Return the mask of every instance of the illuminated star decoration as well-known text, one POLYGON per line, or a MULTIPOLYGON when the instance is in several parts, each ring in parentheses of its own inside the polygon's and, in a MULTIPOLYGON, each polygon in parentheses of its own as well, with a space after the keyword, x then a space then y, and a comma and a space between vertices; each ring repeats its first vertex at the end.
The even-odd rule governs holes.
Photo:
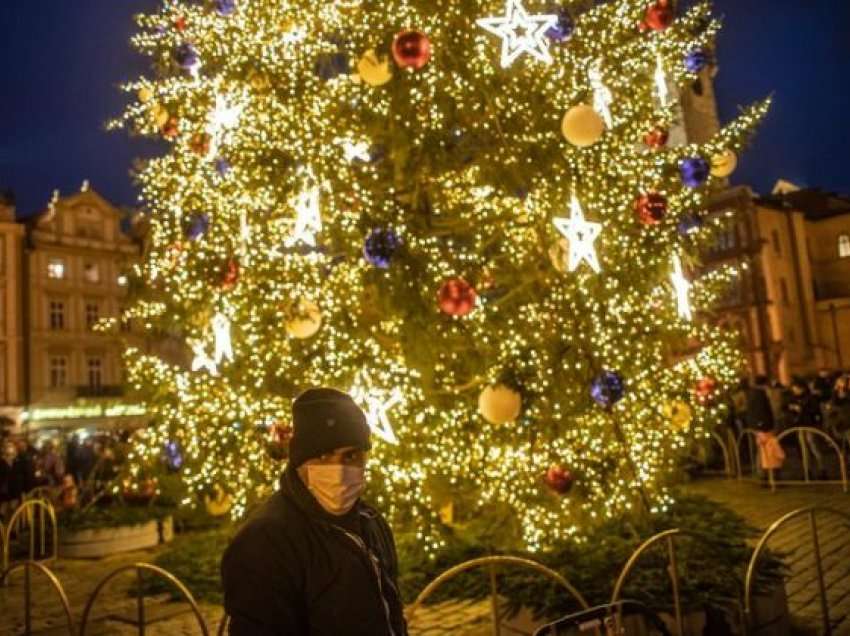
POLYGON ((689 296, 692 285, 684 276, 681 260, 678 254, 673 254, 673 271, 671 274, 671 278, 677 303, 679 317, 688 321, 693 319, 689 296))
POLYGON ((212 326, 214 335, 215 349, 213 359, 217 366, 226 360, 230 362, 234 361, 234 356, 231 339, 231 324, 229 319, 221 313, 217 313, 212 320, 212 326))
POLYGON ((594 243, 601 233, 603 224, 586 221, 582 208, 577 198, 573 196, 570 204, 571 214, 570 219, 559 217, 553 219, 554 225, 567 239, 569 243, 569 255, 568 270, 572 272, 578 268, 583 260, 597 273, 600 273, 601 269, 594 243))
POLYGON ((594 110, 601 115, 608 128, 613 128, 614 124, 612 115, 610 110, 610 106, 613 102, 613 95, 610 89, 604 84, 601 69, 601 60, 597 60, 590 65, 588 69, 588 78, 593 91, 594 110))
POLYGON ((506 16, 484 18, 477 20, 477 24, 484 29, 502 38, 501 66, 507 69, 522 53, 527 53, 540 61, 549 64, 553 61, 549 51, 549 45, 545 35, 546 31, 558 24, 558 15, 529 15, 523 7, 520 0, 506 0, 506 16))
POLYGON ((370 144, 365 141, 356 142, 349 139, 339 138, 334 141, 342 146, 345 159, 351 163, 355 160, 359 160, 363 162, 367 162, 371 161, 370 148, 370 144))
POLYGON ((196 372, 204 369, 214 376, 218 376, 218 367, 214 359, 207 354, 204 343, 200 341, 194 340, 189 342, 194 356, 191 368, 192 372, 196 372))
POLYGON ((317 247, 316 234, 321 233, 323 225, 320 208, 320 189, 314 186, 307 189, 297 196, 293 204, 296 212, 295 228, 292 235, 286 242, 287 247, 292 247, 300 242, 311 247, 317 247))
POLYGON ((209 116, 209 122, 206 130, 211 139, 210 144, 209 156, 213 156, 217 154, 218 149, 223 140, 224 135, 227 131, 235 129, 239 125, 244 106, 241 104, 233 104, 223 95, 217 94, 215 105, 209 116))
POLYGON ((658 96, 661 106, 665 108, 670 104, 670 92, 667 75, 664 66, 662 57, 659 55, 657 58, 657 64, 654 76, 655 83, 658 96))
POLYGON ((388 416, 388 411, 398 404, 403 403, 403 395, 398 387, 394 388, 387 399, 384 392, 371 386, 371 382, 366 377, 365 387, 359 386, 353 387, 350 392, 353 399, 364 407, 368 425, 373 432, 386 442, 397 446, 399 442, 388 416))

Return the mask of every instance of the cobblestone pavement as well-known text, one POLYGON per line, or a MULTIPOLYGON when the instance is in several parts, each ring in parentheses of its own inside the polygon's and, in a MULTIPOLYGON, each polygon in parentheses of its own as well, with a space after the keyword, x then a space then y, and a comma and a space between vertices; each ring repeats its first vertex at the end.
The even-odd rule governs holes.
MULTIPOLYGON (((838 486, 783 488, 774 494, 754 483, 713 480, 692 483, 686 488, 689 492, 705 495, 734 509, 762 531, 785 513, 810 505, 830 507, 850 515, 850 495, 843 494, 838 486)), ((801 633, 821 634, 821 615, 813 546, 810 539, 808 517, 793 522, 774 536, 769 546, 784 554, 791 573, 787 586, 790 608, 801 633)), ((835 634, 850 634, 850 529, 837 518, 822 517, 818 519, 821 552, 825 568, 825 582, 831 607, 830 617, 835 634)), ((472 603, 442 603, 422 609, 411 625, 411 636, 489 636, 492 632, 490 625, 490 606, 488 602, 472 603)), ((60 560, 50 565, 66 590, 77 627, 86 601, 100 580, 118 567, 136 562, 150 562, 157 556, 154 549, 94 561, 60 560)), ((138 634, 138 628, 127 620, 135 616, 136 604, 130 593, 134 582, 133 573, 127 573, 105 588, 93 610, 86 636, 129 636, 138 634)), ((150 623, 146 633, 151 636, 176 636, 201 634, 195 618, 184 605, 170 603, 162 596, 148 598, 145 602, 150 623)), ((42 579, 34 579, 33 633, 39 636, 67 635, 61 606, 55 596, 46 593, 47 585, 42 579)), ((13 575, 10 587, 0 589, 0 636, 10 636, 23 633, 23 576, 13 575)), ((502 628, 502 636, 514 636, 533 633, 533 621, 522 616, 502 628)), ((216 634, 222 618, 221 607, 202 605, 201 611, 212 636, 216 634)))

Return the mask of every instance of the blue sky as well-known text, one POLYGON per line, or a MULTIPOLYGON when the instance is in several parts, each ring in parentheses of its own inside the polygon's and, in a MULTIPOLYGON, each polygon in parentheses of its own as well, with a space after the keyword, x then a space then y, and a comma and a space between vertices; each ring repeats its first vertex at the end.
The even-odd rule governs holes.
MULTIPOLYGON (((118 204, 134 204, 136 195, 128 174, 133 158, 151 151, 151 145, 118 133, 106 133, 103 122, 122 111, 123 96, 115 86, 144 70, 143 62, 130 50, 128 40, 134 29, 132 14, 156 6, 154 0, 5 0, 0 16, 0 57, 3 61, 3 94, 0 104, 0 187, 11 187, 17 194, 20 213, 28 214, 43 208, 55 187, 67 192, 78 188, 83 179, 90 179, 94 187, 118 204)), ((715 0, 716 13, 725 18, 725 29, 720 39, 718 89, 722 119, 727 122, 741 106, 773 92, 776 105, 753 147, 744 157, 736 179, 766 193, 779 177, 850 194, 850 171, 847 164, 850 145, 850 0, 715 0)))

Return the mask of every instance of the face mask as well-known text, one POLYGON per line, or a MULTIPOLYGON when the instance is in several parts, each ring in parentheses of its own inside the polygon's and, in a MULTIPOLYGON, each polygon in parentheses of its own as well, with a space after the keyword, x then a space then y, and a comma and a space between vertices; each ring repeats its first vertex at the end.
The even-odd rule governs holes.
POLYGON ((356 466, 348 466, 340 464, 307 465, 307 487, 322 507, 331 514, 339 516, 344 514, 351 510, 363 491, 365 484, 365 468, 356 466))

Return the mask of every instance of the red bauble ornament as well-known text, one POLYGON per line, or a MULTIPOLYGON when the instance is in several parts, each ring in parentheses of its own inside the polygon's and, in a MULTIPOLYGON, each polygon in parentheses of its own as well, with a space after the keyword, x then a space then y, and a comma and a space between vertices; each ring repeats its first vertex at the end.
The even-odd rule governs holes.
POLYGON ((427 65, 431 58, 432 53, 430 40, 425 34, 419 31, 411 30, 399 33, 395 38, 392 45, 392 53, 397 65, 403 68, 411 68, 418 70, 427 65))
POLYGON ((639 197, 635 205, 636 214, 641 222, 646 225, 656 225, 662 221, 667 212, 667 199, 663 195, 654 192, 650 192, 639 197))
POLYGON ((554 492, 560 495, 565 495, 569 493, 573 486, 576 478, 570 470, 563 466, 558 465, 554 465, 547 470, 544 476, 544 481, 547 487, 554 492))
POLYGON ((644 141, 647 146, 654 149, 665 147, 669 140, 669 132, 665 127, 658 126, 647 133, 644 138, 644 141))
POLYGON ((186 30, 187 22, 185 16, 180 16, 175 20, 174 25, 177 30, 182 33, 186 30))
POLYGON ((199 133, 194 135, 191 141, 190 146, 192 151, 201 156, 205 156, 209 153, 212 139, 210 135, 205 133, 199 133))
POLYGON ((477 299, 477 294, 474 288, 466 281, 462 278, 454 278, 446 281, 441 287, 437 295, 437 298, 440 309, 445 313, 452 316, 463 316, 467 315, 473 311, 475 307, 477 299))
POLYGON ((657 1, 648 6, 645 15, 644 20, 640 26, 644 29, 651 29, 655 31, 662 31, 668 28, 673 22, 675 18, 674 10, 669 0, 655 0, 657 1))
POLYGON ((226 291, 232 290, 238 283, 239 279, 240 269, 238 261, 231 259, 224 265, 221 274, 220 287, 226 291))
POLYGON ((179 132, 178 119, 175 117, 170 117, 166 123, 162 128, 162 133, 164 137, 168 139, 172 139, 176 138, 179 132))
POLYGON ((717 388, 717 382, 714 378, 708 377, 702 377, 697 383, 694 390, 695 397, 698 403, 704 406, 711 404, 713 402, 717 388))

